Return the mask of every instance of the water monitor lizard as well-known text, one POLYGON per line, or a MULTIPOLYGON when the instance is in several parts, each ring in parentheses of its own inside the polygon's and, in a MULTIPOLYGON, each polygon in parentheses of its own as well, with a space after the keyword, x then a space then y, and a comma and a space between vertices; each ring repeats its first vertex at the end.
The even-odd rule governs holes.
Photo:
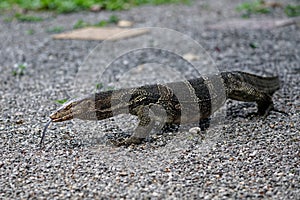
MULTIPOLYGON (((96 93, 92 95, 77 99, 68 102, 52 114, 50 115, 50 119, 45 128, 40 143, 42 146, 44 139, 46 130, 50 122, 60 122, 70 120, 74 118, 85 120, 103 120, 114 116, 118 114, 129 113, 138 117, 139 121, 138 125, 131 137, 114 144, 121 145, 138 144, 147 136, 153 124, 160 114, 165 114, 165 124, 168 125, 202 121, 206 119, 224 104, 224 101, 212 107, 213 99, 209 87, 216 87, 209 85, 204 77, 201 77, 181 82, 173 82, 165 84, 155 84, 142 86, 134 88, 121 89, 96 93), (179 87, 179 91, 181 86, 186 86, 187 90, 185 102, 180 101, 177 97, 174 88, 179 87), (189 112, 182 112, 184 107, 189 112), (163 109, 156 109, 158 107, 163 109), (198 112, 191 112, 196 110, 198 112)), ((249 102, 257 102, 258 114, 266 117, 270 111, 274 109, 272 98, 273 93, 280 88, 280 83, 278 77, 263 77, 239 71, 223 72, 216 75, 211 75, 210 79, 219 78, 222 82, 225 99, 230 99, 249 102)), ((218 95, 213 98, 219 99, 218 95)))

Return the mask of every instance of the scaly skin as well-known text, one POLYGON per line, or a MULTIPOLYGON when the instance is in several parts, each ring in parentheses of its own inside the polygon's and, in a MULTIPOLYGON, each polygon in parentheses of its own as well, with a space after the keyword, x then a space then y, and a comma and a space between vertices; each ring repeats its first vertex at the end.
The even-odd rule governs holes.
MULTIPOLYGON (((166 84, 159 84, 147 85, 136 88, 123 89, 98 93, 78 99, 73 100, 67 103, 50 115, 51 122, 60 122, 70 120, 74 118, 85 120, 100 120, 109 118, 119 114, 124 114, 128 113, 137 116, 139 120, 139 124, 134 133, 130 138, 120 142, 115 142, 116 145, 128 145, 133 143, 138 144, 142 139, 146 138, 156 120, 163 118, 164 123, 167 125, 195 122, 201 122, 206 120, 219 108, 224 104, 222 97, 240 101, 256 102, 258 106, 258 114, 266 116, 273 107, 272 94, 280 87, 278 77, 262 77, 243 72, 234 71, 236 72, 223 72, 218 75, 214 75, 180 82, 174 82, 166 84), (214 80, 221 80, 221 84, 214 84, 214 80)), ((42 145, 44 139, 46 127, 41 142, 42 145)))

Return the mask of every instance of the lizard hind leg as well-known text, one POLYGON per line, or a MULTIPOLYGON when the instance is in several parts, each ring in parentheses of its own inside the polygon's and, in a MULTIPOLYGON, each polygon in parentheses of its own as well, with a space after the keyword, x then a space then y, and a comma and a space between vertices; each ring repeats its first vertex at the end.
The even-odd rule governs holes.
POLYGON ((271 101, 271 97, 270 100, 264 101, 257 101, 257 105, 258 111, 257 109, 257 114, 264 117, 265 118, 270 112, 270 111, 274 109, 274 105, 272 99, 271 101))
POLYGON ((226 84, 228 98, 235 100, 249 102, 256 102, 258 109, 257 113, 258 115, 266 117, 271 111, 275 111, 274 106, 272 99, 272 96, 275 91, 279 89, 280 86, 278 77, 261 77, 254 75, 242 72, 234 72, 232 73, 223 73, 224 80, 225 86, 226 84))
POLYGON ((276 112, 282 114, 286 116, 288 116, 288 113, 284 112, 286 111, 279 110, 275 108, 273 102, 269 103, 257 102, 258 106, 258 110, 257 114, 264 117, 262 118, 265 119, 270 113, 271 112, 276 112))
POLYGON ((261 116, 267 116, 272 109, 273 111, 274 107, 272 97, 266 92, 262 91, 258 89, 254 86, 250 84, 246 83, 242 83, 237 86, 233 87, 232 87, 228 95, 229 98, 235 100, 247 102, 256 102, 257 104, 257 114, 261 116))
POLYGON ((256 104, 257 102, 257 113, 259 116, 263 116, 264 120, 270 113, 271 112, 277 112, 287 116, 289 115, 286 112, 279 110, 274 107, 274 104, 271 96, 268 94, 264 92, 261 92, 260 95, 257 95, 256 104))

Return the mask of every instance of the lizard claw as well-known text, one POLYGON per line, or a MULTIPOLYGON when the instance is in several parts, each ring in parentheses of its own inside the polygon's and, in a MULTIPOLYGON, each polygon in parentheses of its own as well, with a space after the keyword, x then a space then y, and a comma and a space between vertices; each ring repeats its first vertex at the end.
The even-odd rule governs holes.
POLYGON ((290 116, 289 115, 287 112, 280 110, 273 108, 275 109, 270 110, 274 112, 280 113, 286 116, 290 116))
POLYGON ((285 112, 274 108, 275 107, 272 107, 266 111, 263 115, 263 120, 265 120, 270 113, 271 112, 276 112, 282 114, 286 116, 288 116, 288 113, 285 112))

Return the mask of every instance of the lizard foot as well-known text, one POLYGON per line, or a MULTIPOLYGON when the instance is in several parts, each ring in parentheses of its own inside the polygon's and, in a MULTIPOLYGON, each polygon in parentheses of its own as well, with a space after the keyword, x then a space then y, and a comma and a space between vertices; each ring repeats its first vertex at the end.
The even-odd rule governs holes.
POLYGON ((254 117, 262 117, 263 120, 265 120, 271 112, 279 113, 286 116, 289 116, 288 113, 287 113, 284 111, 279 110, 273 107, 268 107, 265 111, 261 112, 259 111, 256 113, 254 113, 254 117))

